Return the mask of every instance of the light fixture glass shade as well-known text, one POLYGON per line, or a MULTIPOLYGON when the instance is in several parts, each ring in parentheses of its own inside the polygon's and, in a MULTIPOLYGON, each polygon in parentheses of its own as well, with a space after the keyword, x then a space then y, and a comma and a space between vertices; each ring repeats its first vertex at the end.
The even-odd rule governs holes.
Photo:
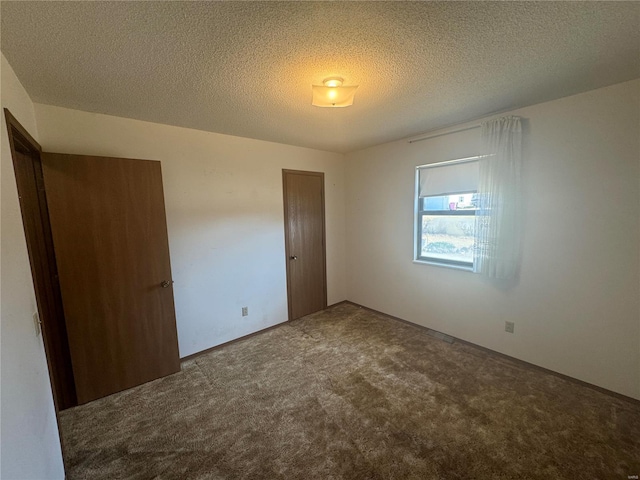
POLYGON ((312 90, 313 95, 312 104, 313 106, 326 107, 344 107, 352 105, 353 103, 355 92, 358 86, 340 86, 332 87, 313 85, 312 90))

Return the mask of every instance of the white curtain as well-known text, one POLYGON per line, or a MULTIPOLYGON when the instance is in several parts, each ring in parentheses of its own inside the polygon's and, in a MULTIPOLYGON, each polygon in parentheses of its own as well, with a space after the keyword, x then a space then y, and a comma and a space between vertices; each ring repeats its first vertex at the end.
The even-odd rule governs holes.
POLYGON ((476 233, 474 255, 474 270, 490 278, 505 280, 513 280, 518 272, 520 252, 520 225, 521 207, 519 198, 521 170, 522 131, 520 117, 508 116, 482 123, 483 156, 479 161, 480 169, 478 187, 478 209, 476 213, 476 233))

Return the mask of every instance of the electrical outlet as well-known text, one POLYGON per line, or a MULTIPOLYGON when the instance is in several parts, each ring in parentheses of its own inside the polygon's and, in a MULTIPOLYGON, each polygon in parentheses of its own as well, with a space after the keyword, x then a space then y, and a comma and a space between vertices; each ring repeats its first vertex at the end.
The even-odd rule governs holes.
POLYGON ((506 321, 505 322, 505 332, 512 333, 514 333, 514 322, 506 321))
POLYGON ((243 318, 244 316, 248 316, 248 307, 242 307, 242 314, 243 318))

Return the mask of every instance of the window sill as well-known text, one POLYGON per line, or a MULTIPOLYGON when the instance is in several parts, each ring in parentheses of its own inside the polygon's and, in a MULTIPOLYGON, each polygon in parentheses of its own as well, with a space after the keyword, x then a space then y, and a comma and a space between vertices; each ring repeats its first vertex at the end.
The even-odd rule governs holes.
POLYGON ((473 266, 468 266, 456 265, 444 263, 433 261, 414 259, 413 262, 415 264, 432 265, 431 266, 441 267, 458 270, 465 271, 473 273, 473 266))

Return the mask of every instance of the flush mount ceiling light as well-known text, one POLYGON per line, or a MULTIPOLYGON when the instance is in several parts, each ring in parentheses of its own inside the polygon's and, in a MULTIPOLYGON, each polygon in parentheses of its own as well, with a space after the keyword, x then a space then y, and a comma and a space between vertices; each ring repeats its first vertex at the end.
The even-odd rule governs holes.
POLYGON ((337 77, 331 77, 324 80, 322 86, 316 85, 312 85, 312 92, 313 94, 312 105, 322 107, 344 107, 352 105, 355 93, 358 86, 342 86, 344 79, 337 77))

